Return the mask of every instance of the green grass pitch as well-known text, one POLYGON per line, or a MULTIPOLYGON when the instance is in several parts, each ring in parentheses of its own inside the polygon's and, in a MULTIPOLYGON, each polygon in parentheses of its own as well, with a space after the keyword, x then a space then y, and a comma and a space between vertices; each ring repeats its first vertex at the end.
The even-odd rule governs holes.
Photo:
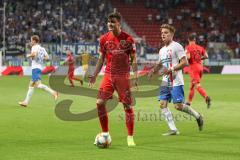
MULTIPOLYGON (((96 160, 100 159, 105 160, 118 159, 125 160, 144 160, 148 159, 169 160, 181 159, 186 160, 240 160, 240 84, 240 75, 216 75, 204 75, 202 85, 213 99, 211 108, 207 109, 205 102, 196 91, 192 106, 204 115, 205 123, 204 131, 199 132, 195 121, 174 109, 172 104, 168 105, 177 119, 176 124, 181 133, 179 136, 164 137, 160 135, 168 130, 165 121, 159 119, 159 105, 155 96, 147 98, 136 98, 135 115, 136 113, 135 134, 135 140, 137 147, 128 149, 126 139, 127 132, 125 126, 123 107, 119 104, 113 111, 109 113, 110 129, 110 133, 112 137, 112 144, 110 148, 106 149, 100 149, 93 145, 94 138, 100 130, 98 119, 94 119, 87 121, 64 121, 58 118, 55 114, 55 103, 52 97, 43 91, 36 88, 29 106, 25 108, 18 106, 17 102, 23 100, 28 89, 29 77, 20 77, 16 76, 0 77, 0 160, 87 160, 89 159, 96 160)), ((70 109, 72 113, 79 113, 87 111, 94 108, 96 99, 82 96, 74 96, 60 93, 59 101, 66 99, 72 99, 73 103, 70 109)), ((185 79, 185 97, 187 97, 189 85, 189 78, 186 74, 185 79)), ((155 86, 140 86, 140 90, 148 90, 155 86)), ((48 85, 48 76, 43 76, 43 82, 48 85)), ((85 82, 84 87, 88 87, 85 82)), ((99 80, 95 88, 97 88, 99 80)), ((78 91, 81 92, 81 87, 78 91)))

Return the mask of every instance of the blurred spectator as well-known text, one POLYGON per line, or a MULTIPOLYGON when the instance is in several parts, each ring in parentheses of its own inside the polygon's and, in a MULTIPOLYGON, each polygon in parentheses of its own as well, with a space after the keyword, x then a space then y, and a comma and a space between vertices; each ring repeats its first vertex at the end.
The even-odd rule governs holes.
POLYGON ((133 0, 125 0, 125 4, 131 5, 132 3, 133 5, 133 0))
POLYGON ((106 23, 106 17, 110 10, 105 0, 94 1, 94 3, 90 3, 90 0, 81 0, 63 1, 61 6, 60 0, 42 1, 44 0, 34 1, 28 0, 24 0, 24 2, 17 0, 8 0, 6 10, 6 30, 7 44, 24 45, 32 34, 39 34, 43 42, 55 42, 59 43, 61 36, 61 7, 62 5, 63 15, 62 14, 63 22, 63 31, 62 33, 64 42, 96 42, 98 37, 107 30, 105 23, 106 23))
POLYGON ((147 17, 147 22, 151 24, 153 22, 152 15, 153 14, 148 14, 147 17))
MULTIPOLYGON (((62 1, 63 15, 63 30, 61 33, 61 0, 55 0, 48 1, 40 0, 26 0, 22 1, 18 0, 8 0, 6 10, 6 35, 7 45, 25 45, 32 34, 39 34, 42 38, 43 42, 55 43, 59 43, 61 39, 61 34, 63 37, 63 41, 68 43, 81 42, 96 42, 100 35, 106 31, 106 20, 105 18, 110 11, 110 0, 99 0, 95 1, 85 0, 78 0, 62 1)), ((211 0, 213 1, 201 0, 190 1, 184 0, 144 0, 143 3, 148 8, 155 9, 156 12, 153 12, 146 16, 147 22, 160 24, 163 23, 171 23, 177 27, 176 40, 179 40, 182 44, 186 41, 185 34, 187 32, 198 32, 198 40, 201 44, 205 44, 208 42, 228 42, 235 52, 235 56, 239 57, 239 53, 236 52, 239 48, 240 38, 240 22, 239 15, 232 10, 226 10, 228 9, 223 0, 211 0), (196 4, 191 8, 193 1, 196 4)), ((142 3, 142 1, 130 0, 124 0, 123 2, 130 4, 142 3)), ((146 47, 148 51, 153 51, 160 46, 156 45, 154 49, 149 46, 146 47)), ((3 21, 0 21, 0 26, 2 26, 3 21)), ((2 42, 2 36, 0 36, 0 41, 2 42)), ((0 47, 3 47, 1 42, 0 47)))
POLYGON ((238 45, 235 49, 235 56, 236 58, 240 58, 240 45, 238 45))
POLYGON ((173 20, 170 16, 168 19, 168 24, 172 24, 171 25, 173 24, 173 20))
POLYGON ((236 37, 236 41, 239 45, 240 41, 240 33, 238 32, 237 32, 236 37))
POLYGON ((146 0, 145 6, 146 8, 150 8, 150 4, 151 6, 150 1, 151 0, 146 0))
POLYGON ((216 60, 218 61, 222 61, 223 60, 222 55, 223 54, 222 50, 216 50, 216 60))
POLYGON ((196 10, 199 10, 200 8, 200 11, 204 11, 206 8, 206 4, 205 0, 196 0, 195 2, 196 6, 196 10))
POLYGON ((156 15, 156 22, 160 22, 161 20, 161 16, 158 12, 156 15))

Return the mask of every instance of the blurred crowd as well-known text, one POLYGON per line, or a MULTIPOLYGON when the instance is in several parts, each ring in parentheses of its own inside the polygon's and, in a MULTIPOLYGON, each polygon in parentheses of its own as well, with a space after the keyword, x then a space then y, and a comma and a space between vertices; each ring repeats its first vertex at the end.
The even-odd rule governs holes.
MULTIPOLYGON (((107 15, 111 10, 111 6, 109 0, 95 0, 94 3, 89 0, 70 0, 66 1, 60 0, 26 0, 22 1, 18 0, 7 0, 6 13, 6 39, 7 45, 20 45, 24 46, 28 42, 31 35, 35 34, 39 34, 43 42, 54 43, 60 43, 61 37, 61 27, 63 32, 62 37, 64 43, 85 42, 97 42, 97 40, 101 34, 107 31, 106 20, 107 15)), ((148 20, 158 24, 166 23, 173 24, 177 27, 176 40, 185 45, 186 43, 186 34, 189 33, 196 32, 198 36, 198 42, 201 44, 206 46, 207 42, 226 42, 233 45, 234 51, 233 57, 240 58, 240 21, 239 16, 237 16, 225 7, 223 0, 214 0, 210 1, 206 0, 195 0, 194 7, 194 11, 187 8, 189 0, 146 0, 144 2, 146 8, 154 8, 158 10, 157 14, 151 15, 146 15, 148 20), (181 9, 176 11, 177 16, 172 16, 171 12, 172 12, 177 8, 181 9)), ((159 49, 149 47, 143 39, 141 43, 145 48, 146 52, 157 52, 159 49)), ((138 0, 125 0, 126 3, 134 6, 134 2, 138 0)), ((0 20, 1 32, 2 32, 3 20, 0 20)), ((219 54, 222 58, 227 57, 219 53, 219 54)), ((0 0, 2 5, 4 0, 0 0)), ((217 56, 217 54, 212 56, 213 58, 217 56)), ((0 40, 2 42, 3 35, 0 40)))
MULTIPOLYGON (((149 22, 162 24, 163 23, 173 24, 173 25, 177 26, 177 31, 175 37, 176 40, 181 42, 182 44, 186 44, 186 35, 189 33, 196 32, 198 36, 198 42, 206 47, 207 42, 225 42, 229 44, 235 52, 234 57, 240 58, 239 50, 240 46, 240 20, 239 15, 233 14, 232 10, 225 7, 223 0, 210 0, 212 1, 204 0, 195 0, 195 2, 187 0, 146 0, 145 7, 148 8, 153 8, 158 10, 157 14, 151 15, 153 14, 146 15, 147 21, 149 22), (174 12, 176 14, 170 14, 174 12)), ((219 54, 218 55, 222 55, 222 58, 226 57, 225 55, 219 54)), ((216 54, 212 57, 218 56, 216 54)))
MULTIPOLYGON (((59 0, 37 0, 39 1, 26 0, 22 1, 18 0, 7 0, 6 13, 6 35, 7 45, 10 44, 25 45, 26 41, 29 40, 30 36, 34 34, 39 34, 43 42, 60 42, 61 36, 61 26, 63 33, 63 42, 96 42, 99 36, 106 31, 106 18, 109 11, 109 4, 103 0, 95 0, 93 4, 88 0, 71 0, 67 1, 59 0)), ((0 23, 1 27, 3 22, 1 19, 0 23)))

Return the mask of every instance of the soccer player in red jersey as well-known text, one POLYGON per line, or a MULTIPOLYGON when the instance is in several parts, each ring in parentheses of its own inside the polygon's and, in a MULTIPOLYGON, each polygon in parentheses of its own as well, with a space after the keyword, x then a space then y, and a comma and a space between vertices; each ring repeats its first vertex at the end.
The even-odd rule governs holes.
POLYGON ((108 24, 107 22, 109 32, 108 32, 100 37, 100 41, 99 58, 93 75, 89 77, 89 86, 92 87, 96 80, 96 78, 102 67, 104 62, 106 62, 106 67, 104 76, 101 82, 98 95, 96 104, 97 104, 98 115, 102 130, 102 134, 105 136, 110 136, 109 132, 108 123, 108 117, 105 105, 108 99, 111 99, 113 93, 115 89, 118 94, 119 101, 124 105, 126 125, 128 132, 127 142, 129 147, 136 146, 133 139, 134 121, 134 112, 132 104, 132 100, 130 86, 130 62, 134 73, 134 79, 133 83, 137 89, 137 82, 138 78, 137 71, 137 66, 135 48, 135 44, 133 38, 128 34, 121 29, 121 15, 117 12, 113 12, 108 15, 108 24))
POLYGON ((72 88, 73 86, 74 88, 74 84, 73 80, 79 81, 81 85, 83 85, 83 81, 80 79, 76 77, 74 77, 74 68, 75 70, 74 63, 74 58, 71 51, 69 49, 67 52, 67 57, 64 63, 67 63, 69 67, 68 70, 68 78, 72 88))
POLYGON ((186 47, 185 49, 189 63, 189 73, 191 81, 190 88, 189 97, 188 95, 188 100, 187 104, 190 105, 192 102, 194 95, 195 89, 197 89, 197 90, 203 98, 204 98, 208 108, 210 108, 211 103, 211 99, 203 88, 200 83, 200 81, 202 77, 203 71, 203 67, 202 60, 209 58, 204 48, 199 45, 196 44, 196 37, 194 34, 190 34, 188 39, 189 43, 186 47))

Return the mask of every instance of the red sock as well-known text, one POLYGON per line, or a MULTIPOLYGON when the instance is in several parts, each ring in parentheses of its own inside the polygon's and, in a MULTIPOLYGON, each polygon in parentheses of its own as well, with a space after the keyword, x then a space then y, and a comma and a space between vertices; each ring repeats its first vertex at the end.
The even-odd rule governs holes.
POLYGON ((76 77, 73 77, 73 79, 77 81, 81 81, 81 79, 76 77))
POLYGON ((109 128, 108 130, 108 117, 105 105, 103 104, 97 104, 98 115, 102 130, 102 132, 108 132, 109 128))
POLYGON ((194 86, 195 85, 191 84, 188 98, 188 102, 191 103, 193 99, 195 91, 194 86))
POLYGON ((206 98, 207 96, 207 94, 205 90, 200 86, 199 87, 198 85, 197 90, 201 95, 202 97, 206 98))
POLYGON ((71 85, 72 86, 74 86, 73 78, 73 74, 74 70, 69 70, 68 73, 68 78, 71 85))
POLYGON ((74 86, 73 78, 72 77, 68 77, 69 81, 72 87, 73 86, 74 86))
POLYGON ((128 131, 128 135, 131 136, 133 135, 134 125, 134 111, 131 107, 130 109, 125 109, 125 116, 126 126, 128 131))
POLYGON ((71 86, 74 86, 73 80, 71 79, 69 79, 71 86))

